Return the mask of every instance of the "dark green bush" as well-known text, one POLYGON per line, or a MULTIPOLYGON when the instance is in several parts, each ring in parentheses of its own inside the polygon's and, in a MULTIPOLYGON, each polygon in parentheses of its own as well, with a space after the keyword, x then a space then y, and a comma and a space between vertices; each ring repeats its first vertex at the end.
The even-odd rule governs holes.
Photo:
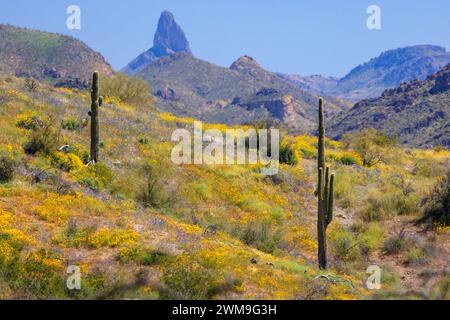
POLYGON ((65 119, 67 120, 63 120, 61 125, 64 130, 73 131, 79 130, 79 129, 83 128, 83 121, 82 121, 78 119, 65 119))
POLYGON ((445 176, 441 178, 434 188, 430 195, 424 198, 421 203, 424 211, 424 217, 419 222, 430 222, 446 226, 450 226, 450 169, 445 176))
POLYGON ((280 153, 279 159, 280 163, 289 165, 293 166, 297 164, 298 162, 298 160, 292 147, 292 146, 285 144, 287 145, 282 145, 280 146, 279 155, 280 153))
POLYGON ((51 121, 50 123, 43 125, 43 127, 37 127, 32 131, 28 141, 24 147, 24 151, 28 154, 34 155, 37 153, 42 153, 45 155, 50 155, 56 151, 60 145, 60 140, 61 134, 51 121))
POLYGON ((11 181, 14 177, 15 169, 15 165, 16 167, 15 161, 6 155, 4 155, 0 154, 0 183, 3 183, 11 181))

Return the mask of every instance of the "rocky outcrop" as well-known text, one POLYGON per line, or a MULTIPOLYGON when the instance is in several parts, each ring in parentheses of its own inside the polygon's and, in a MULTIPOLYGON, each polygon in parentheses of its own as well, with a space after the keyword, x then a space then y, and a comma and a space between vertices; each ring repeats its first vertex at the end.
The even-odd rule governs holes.
POLYGON ((287 123, 294 121, 298 121, 299 117, 294 107, 294 98, 289 95, 282 95, 278 90, 271 88, 263 88, 257 92, 254 96, 248 98, 244 101, 242 101, 242 98, 235 98, 232 103, 249 111, 257 109, 263 109, 267 110, 270 115, 274 118, 287 123))
POLYGON ((168 56, 172 54, 181 52, 191 54, 190 45, 184 32, 180 26, 176 22, 173 14, 167 11, 163 11, 160 17, 157 30, 154 37, 153 43, 153 47, 140 55, 127 65, 123 70, 127 74, 134 75, 147 66, 162 57, 168 56))
POLYGON ((157 91, 155 95, 160 98, 164 100, 171 101, 175 101, 179 99, 175 90, 169 87, 167 87, 165 88, 157 91))
POLYGON ((230 67, 231 70, 243 71, 248 70, 256 69, 260 69, 261 67, 255 59, 247 55, 244 55, 234 62, 233 63, 230 67))
POLYGON ((449 90, 450 88, 450 64, 448 64, 445 68, 436 75, 435 80, 435 84, 431 90, 430 91, 431 95, 432 94, 442 93, 449 90))

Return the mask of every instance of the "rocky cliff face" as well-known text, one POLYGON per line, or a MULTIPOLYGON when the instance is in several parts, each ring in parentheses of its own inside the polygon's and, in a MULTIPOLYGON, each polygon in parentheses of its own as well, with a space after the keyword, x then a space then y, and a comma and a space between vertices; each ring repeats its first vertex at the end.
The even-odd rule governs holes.
POLYGON ((160 16, 157 30, 154 37, 153 47, 140 55, 126 66, 123 70, 126 74, 134 75, 159 58, 180 52, 191 54, 191 51, 189 43, 185 34, 181 27, 177 24, 172 13, 165 11, 160 16))
POLYGON ((295 101, 293 97, 289 95, 283 95, 279 90, 268 88, 263 88, 256 93, 255 95, 251 96, 244 100, 240 98, 235 98, 232 104, 244 109, 244 110, 251 111, 258 109, 264 109, 268 112, 270 116, 292 127, 298 126, 302 119, 296 111, 295 108, 295 101))

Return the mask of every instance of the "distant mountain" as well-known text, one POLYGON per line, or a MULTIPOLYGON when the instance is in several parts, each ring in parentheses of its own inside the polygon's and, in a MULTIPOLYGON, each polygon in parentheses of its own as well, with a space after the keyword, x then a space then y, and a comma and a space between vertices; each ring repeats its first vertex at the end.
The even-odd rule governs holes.
POLYGON ((80 82, 87 81, 93 70, 97 70, 101 73, 107 75, 113 74, 113 69, 100 54, 96 52, 80 41, 71 37, 50 33, 14 27, 9 25, 0 25, 0 73, 6 74, 8 73, 20 76, 30 76, 39 79, 50 79, 55 81, 62 81, 66 78, 79 79, 80 82))
POLYGON ((339 138, 347 132, 357 132, 365 128, 374 128, 387 134, 397 136, 400 143, 408 146, 423 147, 430 147, 438 145, 443 145, 450 149, 450 63, 441 70, 422 81, 418 80, 408 83, 404 83, 396 89, 387 89, 378 99, 364 100, 356 104, 352 109, 337 116, 333 120, 329 131, 334 137, 339 138))
MULTIPOLYGON (((230 68, 224 68, 196 58, 187 53, 176 53, 155 61, 140 71, 136 75, 148 81, 152 87, 157 98, 159 108, 173 113, 180 116, 189 116, 205 121, 210 121, 231 124, 246 123, 260 119, 268 116, 280 121, 293 130, 304 132, 313 130, 317 115, 318 96, 304 91, 273 73, 266 71, 252 58, 248 56, 243 56, 233 63, 230 68)), ((327 100, 327 113, 336 114, 343 110, 347 110, 348 106, 336 99, 331 98, 327 100)))
POLYGON ((319 75, 304 76, 296 75, 291 75, 287 74, 277 73, 280 77, 298 86, 303 90, 313 92, 320 95, 325 92, 329 92, 335 89, 339 80, 339 78, 334 77, 330 77, 319 75))
POLYGON ((355 102, 365 99, 378 97, 384 90, 397 87, 403 82, 408 82, 414 80, 423 80, 428 76, 436 72, 450 62, 450 52, 446 52, 445 48, 431 45, 417 45, 388 51, 373 59, 355 68, 347 75, 341 79, 319 76, 312 76, 306 77, 291 75, 283 75, 284 78, 306 90, 312 90, 320 94, 336 96, 355 102))
POLYGON ((150 49, 140 55, 127 65, 123 70, 124 73, 131 75, 136 74, 151 63, 162 57, 175 53, 180 52, 191 54, 190 46, 183 30, 175 21, 173 14, 167 11, 163 11, 160 17, 157 30, 154 37, 154 46, 150 49))

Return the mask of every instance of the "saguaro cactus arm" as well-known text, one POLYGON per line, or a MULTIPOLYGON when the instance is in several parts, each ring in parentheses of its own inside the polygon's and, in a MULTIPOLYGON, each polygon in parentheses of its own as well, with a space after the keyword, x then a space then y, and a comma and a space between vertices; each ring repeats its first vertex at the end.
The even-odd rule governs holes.
POLYGON ((334 195, 334 181, 335 177, 333 173, 330 178, 330 184, 328 197, 327 212, 327 226, 332 222, 333 216, 334 195))

